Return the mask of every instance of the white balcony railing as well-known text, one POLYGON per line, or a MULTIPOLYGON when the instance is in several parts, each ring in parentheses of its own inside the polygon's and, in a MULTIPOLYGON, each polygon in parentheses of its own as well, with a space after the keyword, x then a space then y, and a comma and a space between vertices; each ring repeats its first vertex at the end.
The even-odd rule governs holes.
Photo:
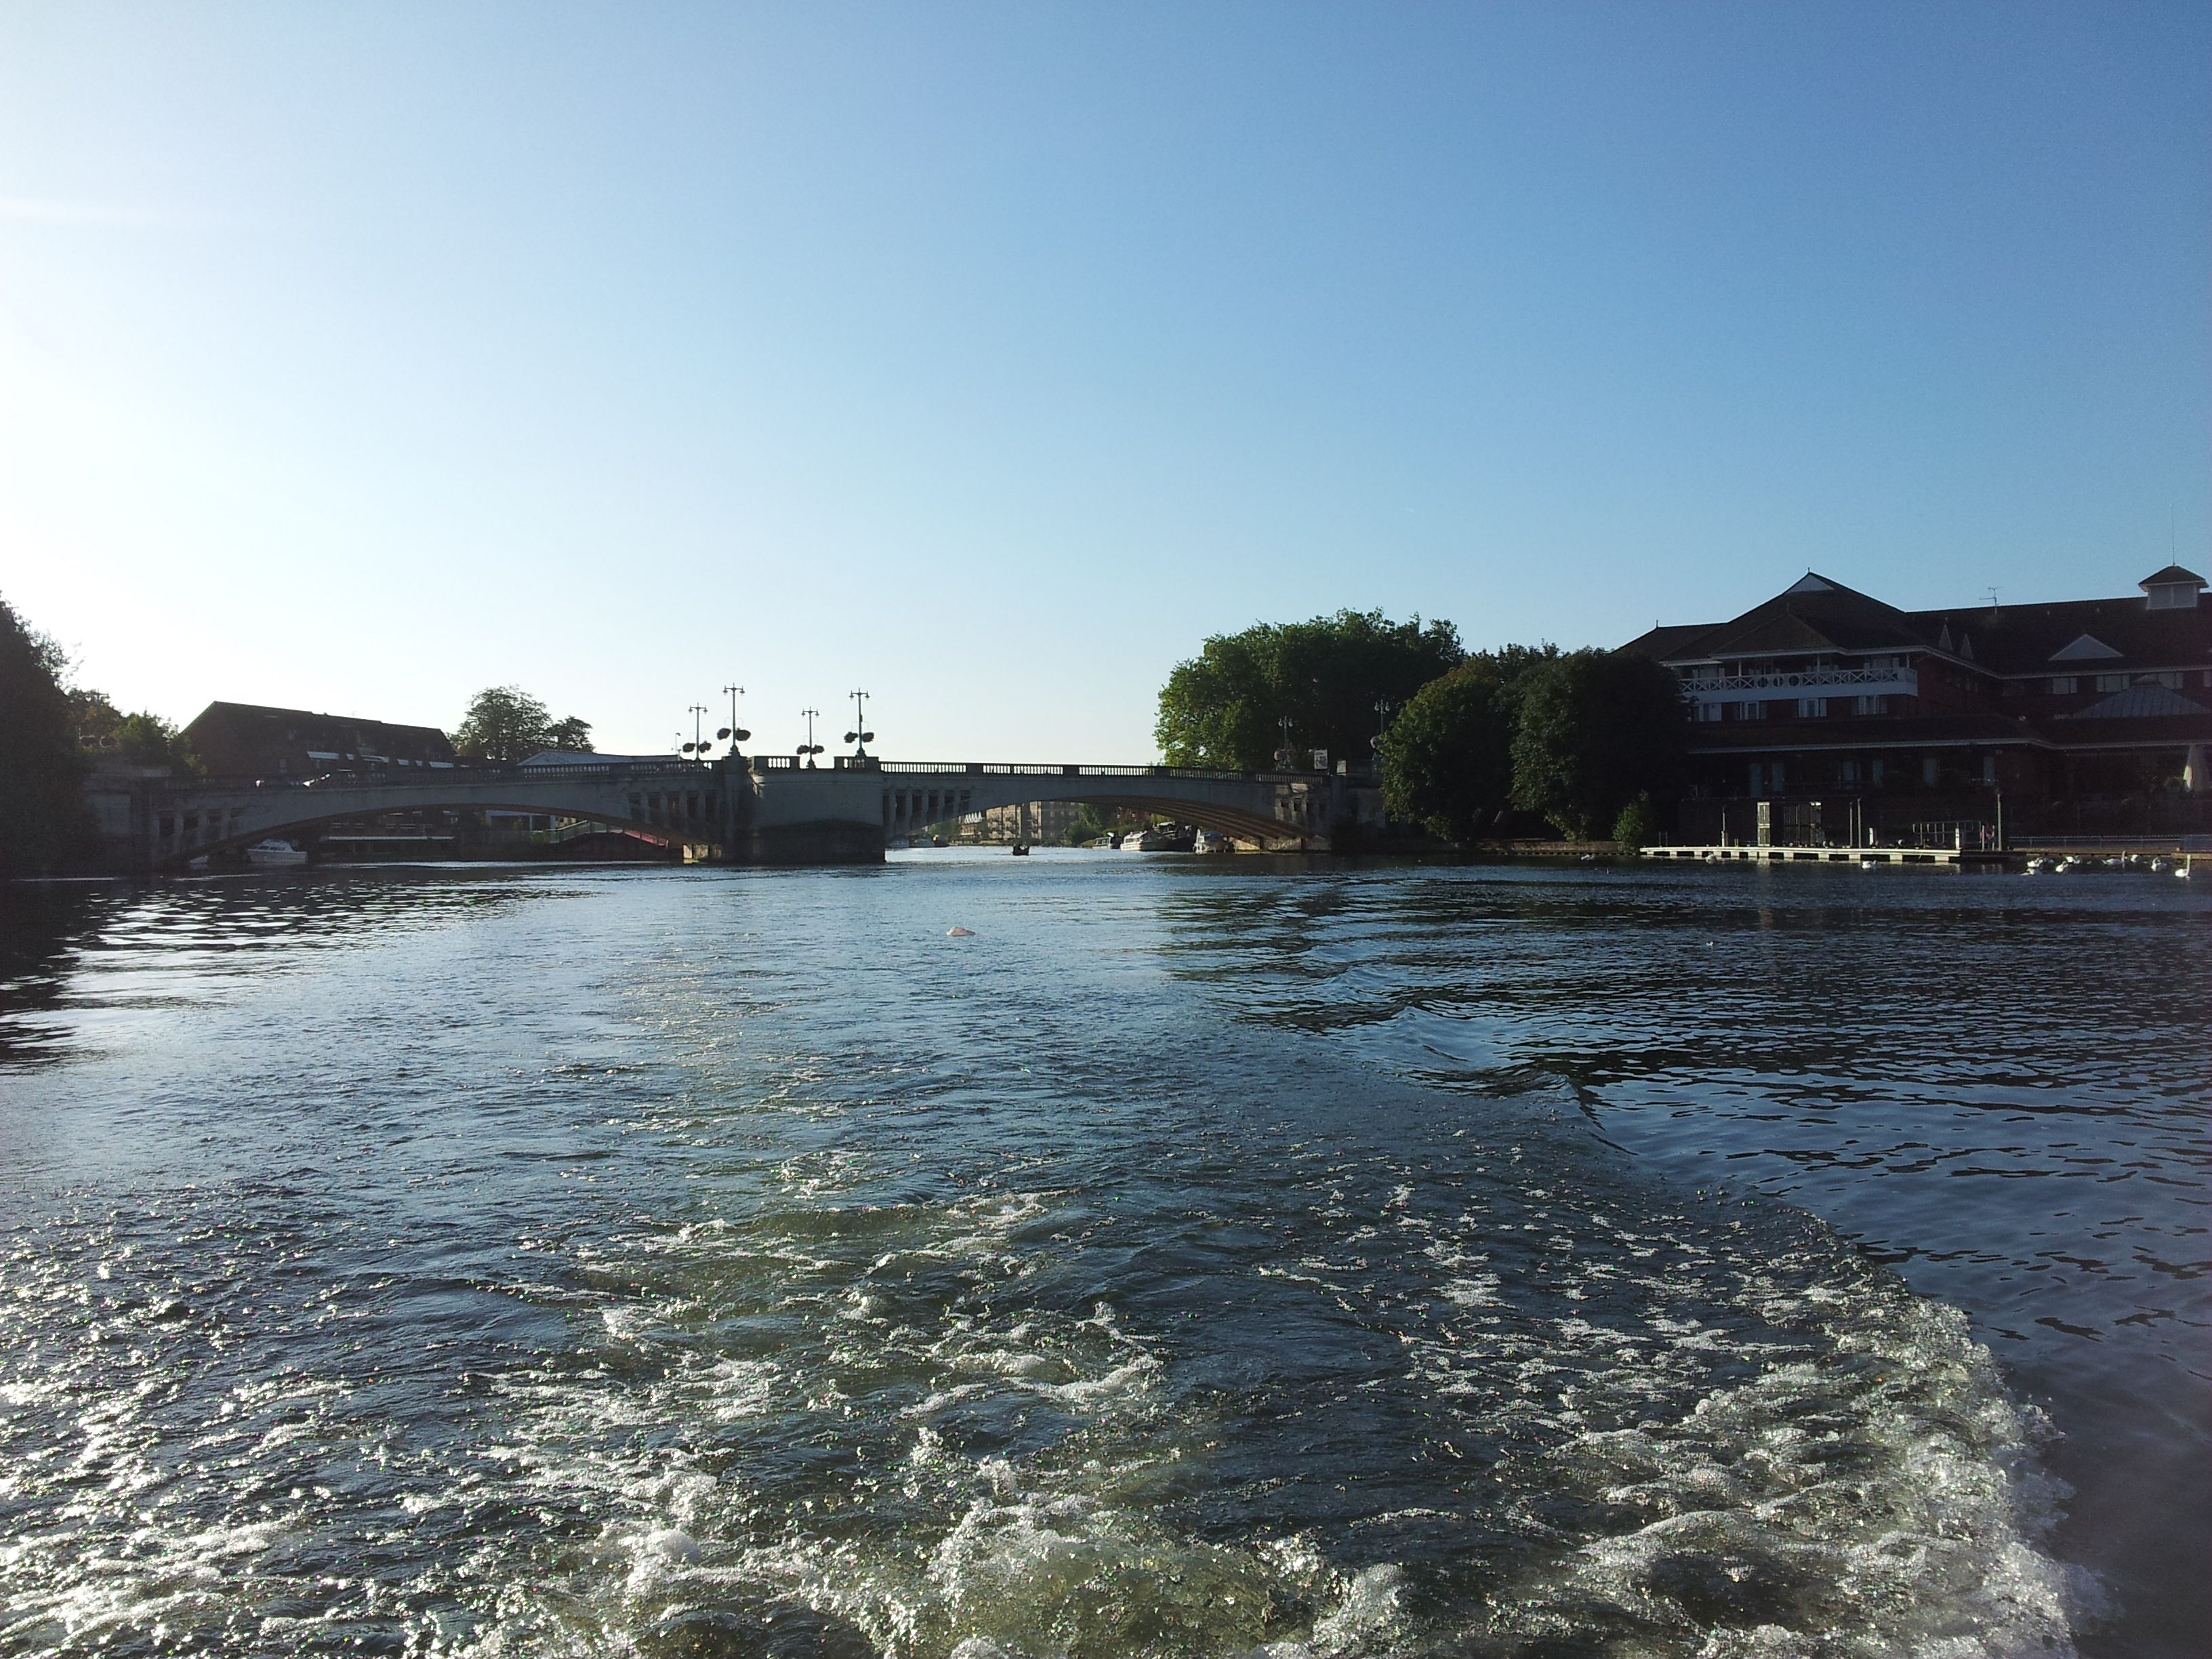
POLYGON ((1908 668, 1855 668, 1831 666, 1797 671, 1731 676, 1686 676, 1680 684, 1684 697, 1699 702, 1733 703, 1784 697, 1825 696, 1842 692, 1856 696, 1918 696, 1917 672, 1908 668))

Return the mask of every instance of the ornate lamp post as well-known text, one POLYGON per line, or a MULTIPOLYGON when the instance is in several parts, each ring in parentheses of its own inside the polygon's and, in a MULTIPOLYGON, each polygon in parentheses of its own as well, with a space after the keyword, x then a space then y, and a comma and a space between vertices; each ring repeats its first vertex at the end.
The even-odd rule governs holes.
POLYGON ((856 708, 855 728, 845 734, 844 741, 855 744, 854 759, 866 759, 866 744, 874 739, 876 734, 866 729, 865 705, 871 694, 864 690, 855 690, 850 694, 856 708))
POLYGON ((814 722, 820 712, 810 708, 800 712, 806 723, 806 740, 798 748, 797 756, 809 769, 816 766, 815 757, 824 751, 824 746, 815 742, 813 738, 814 722))
POLYGON ((744 694, 744 687, 726 684, 721 690, 731 697, 731 718, 729 726, 718 731, 717 738, 729 741, 731 744, 730 754, 734 757, 738 751, 737 745, 749 739, 751 733, 738 725, 737 707, 737 697, 744 694))

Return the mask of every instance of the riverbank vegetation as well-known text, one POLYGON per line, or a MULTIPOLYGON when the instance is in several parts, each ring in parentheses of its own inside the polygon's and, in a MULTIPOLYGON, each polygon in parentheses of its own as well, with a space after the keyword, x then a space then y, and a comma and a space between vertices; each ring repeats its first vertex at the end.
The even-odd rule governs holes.
POLYGON ((45 874, 73 868, 92 859, 96 849, 96 829, 83 799, 83 783, 94 767, 113 763, 189 775, 204 769, 177 727, 151 711, 125 713, 100 690, 72 684, 68 654, 52 638, 28 624, 3 598, 0 598, 0 878, 45 874))
POLYGON ((52 639, 28 627, 5 599, 0 598, 0 878, 39 874, 70 864, 88 848, 94 830, 81 793, 88 763, 79 750, 70 698, 64 684, 67 658, 52 639))
POLYGON ((1672 675, 1650 659, 1591 648, 1565 653, 1551 644, 1466 653, 1451 623, 1391 622, 1380 612, 1345 611, 1297 624, 1265 624, 1206 640, 1199 657, 1176 665, 1159 695, 1156 734, 1167 763, 1256 770, 1288 762, 1304 770, 1316 750, 1359 763, 1372 750, 1382 781, 1387 810, 1438 838, 1463 843, 1505 833, 1517 814, 1544 822, 1576 841, 1605 836, 1638 846, 1657 834, 1683 784, 1689 732, 1672 675))

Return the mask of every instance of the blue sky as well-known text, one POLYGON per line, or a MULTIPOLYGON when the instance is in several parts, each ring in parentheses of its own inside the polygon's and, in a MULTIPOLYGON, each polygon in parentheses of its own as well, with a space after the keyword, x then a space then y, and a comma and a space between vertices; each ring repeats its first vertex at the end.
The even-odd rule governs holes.
POLYGON ((761 748, 795 744, 798 711, 867 687, 883 750, 914 758, 1145 758, 1159 681, 1208 634, 1349 606, 1455 619, 1470 642, 1617 643, 1653 623, 1730 616, 1813 568, 1905 605, 2123 593, 2175 551, 2201 571, 2212 536, 2212 9, 2198 4, 111 6, 0 4, 0 593, 79 653, 83 679, 181 720, 216 696, 451 725, 475 688, 511 681, 596 724, 603 748, 655 749, 734 680, 761 748))

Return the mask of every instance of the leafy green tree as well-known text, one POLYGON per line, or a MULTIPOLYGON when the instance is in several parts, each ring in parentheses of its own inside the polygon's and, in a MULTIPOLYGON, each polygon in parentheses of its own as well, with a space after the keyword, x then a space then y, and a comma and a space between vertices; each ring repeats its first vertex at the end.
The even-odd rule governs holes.
POLYGON ((1346 611, 1294 624, 1257 624, 1237 634, 1209 637, 1198 657, 1176 665, 1159 695, 1154 735, 1168 764, 1259 770, 1271 766, 1282 740, 1281 719, 1290 717, 1291 747, 1301 752, 1324 747, 1334 757, 1364 757, 1376 726, 1375 702, 1402 703, 1427 683, 1456 665, 1465 655, 1455 628, 1444 621, 1392 623, 1381 613, 1346 611))
POLYGON ((90 749, 112 748, 115 733, 126 716, 104 693, 88 688, 71 687, 65 690, 80 746, 90 749))
POLYGON ((589 753, 591 724, 574 716, 556 721, 544 703, 512 685, 482 690, 471 701, 453 738, 457 751, 468 757, 497 763, 514 763, 550 748, 589 753))
POLYGON ((548 729, 549 747, 560 750, 583 753, 593 752, 593 746, 591 739, 592 724, 577 717, 571 716, 553 723, 548 729))
POLYGON ((52 640, 27 628, 4 599, 0 599, 0 878, 34 874, 62 866, 89 850, 96 832, 81 793, 86 763, 78 752, 74 712, 62 683, 67 659, 52 640))
POLYGON ((199 776, 205 769, 179 728, 149 711, 122 717, 112 732, 115 747, 124 759, 138 765, 167 767, 174 775, 199 776))
POLYGON ((1565 654, 1530 673, 1522 690, 1513 747, 1515 805, 1541 814, 1569 836, 1585 840, 1615 821, 1622 808, 1640 796, 1664 800, 1679 790, 1685 772, 1689 732, 1686 713, 1674 678, 1662 665, 1643 657, 1591 649, 1565 654))
POLYGON ((1614 822, 1612 838, 1623 853, 1635 854, 1656 841, 1660 834, 1657 816, 1648 799, 1640 796, 1622 807, 1614 822))
POLYGON ((1394 814, 1412 818, 1439 838, 1471 840, 1512 802, 1513 749, 1521 684, 1530 670, 1558 657, 1556 647, 1509 647, 1500 652, 1478 653, 1420 689, 1394 717, 1379 747, 1386 807, 1394 814))
POLYGON ((80 748, 116 756, 136 765, 167 767, 178 775, 202 775, 205 769, 179 727, 149 710, 126 715, 102 692, 88 688, 70 688, 67 692, 80 748))

